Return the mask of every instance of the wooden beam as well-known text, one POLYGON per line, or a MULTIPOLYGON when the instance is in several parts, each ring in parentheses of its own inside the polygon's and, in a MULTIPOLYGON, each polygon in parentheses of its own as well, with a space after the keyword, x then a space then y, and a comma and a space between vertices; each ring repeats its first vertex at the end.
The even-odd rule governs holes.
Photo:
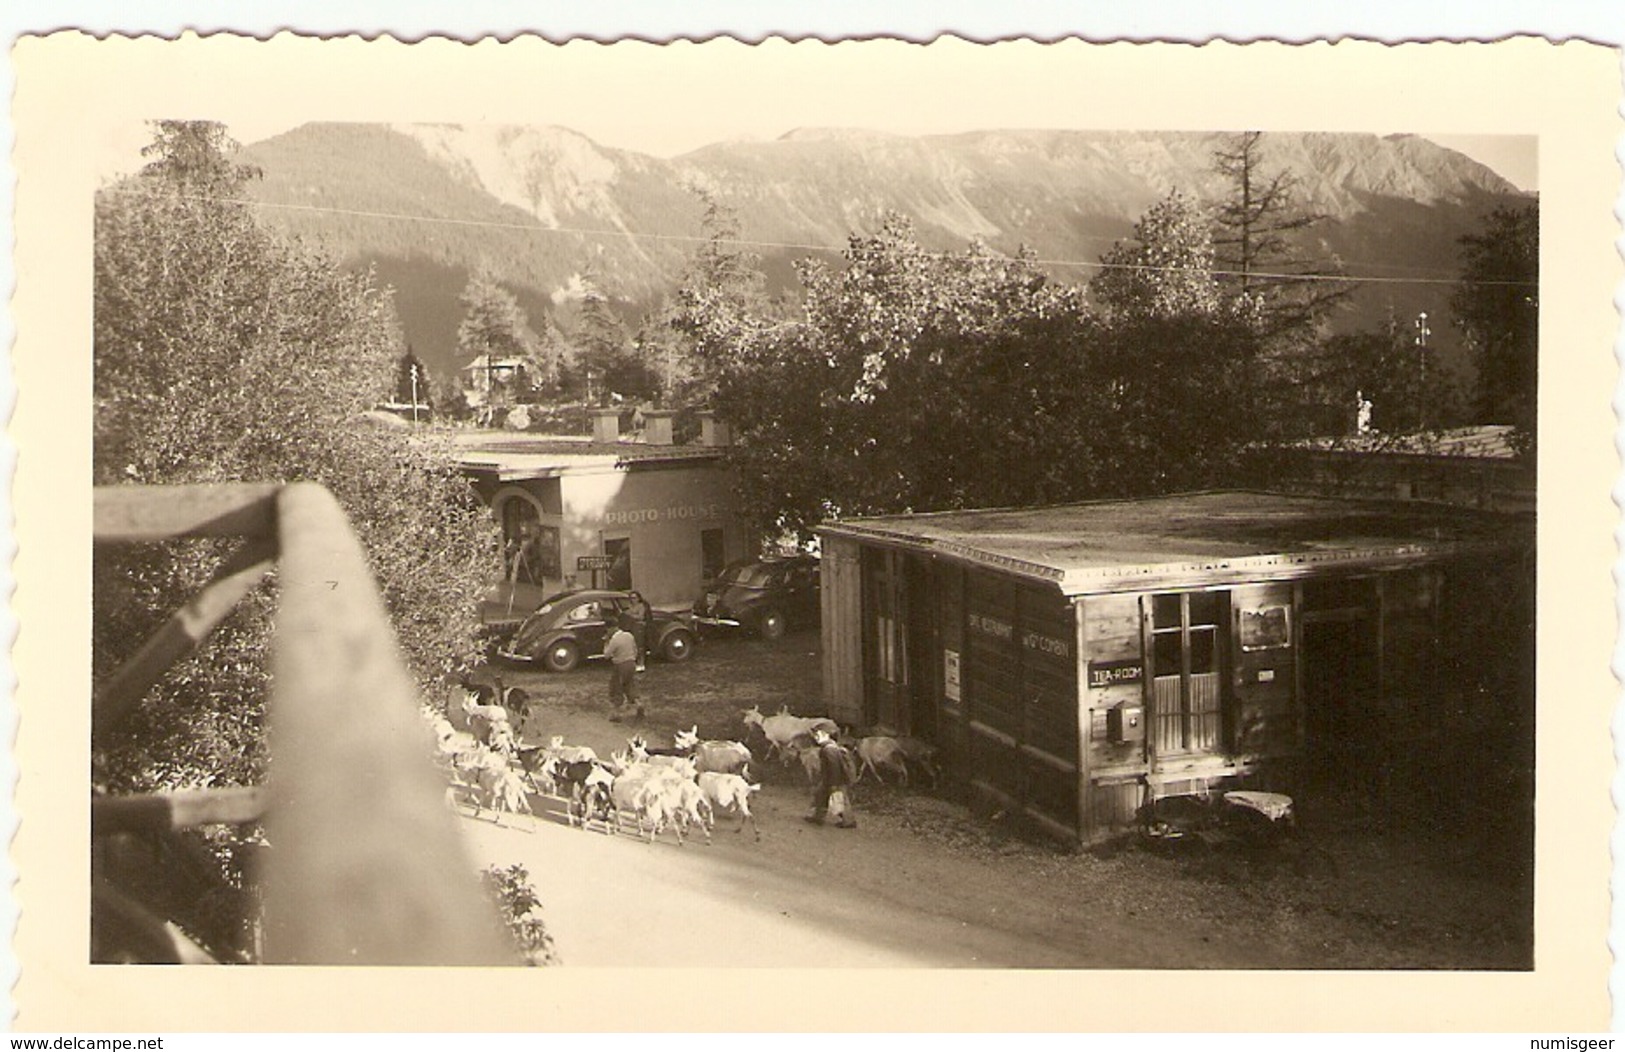
POLYGON ((268 720, 272 756, 267 833, 276 849, 268 854, 265 877, 265 957, 273 963, 458 965, 515 963, 516 956, 482 891, 454 815, 444 804, 445 782, 425 759, 430 742, 415 685, 407 674, 362 550, 331 493, 312 483, 285 486, 277 501, 282 552, 278 620, 272 658, 274 690, 268 720))
POLYGON ((97 880, 91 890, 92 963, 216 964, 216 960, 184 935, 175 925, 157 916, 133 899, 121 893, 105 880, 97 880))
POLYGON ((1092 760, 1093 701, 1089 684, 1088 667, 1092 656, 1087 632, 1090 601, 1080 597, 1072 601, 1075 632, 1075 658, 1074 665, 1077 682, 1077 733, 1078 765, 1076 779, 1077 834, 1082 839, 1088 840, 1094 833, 1093 796, 1090 767, 1092 760))
POLYGON ((211 824, 233 824, 257 821, 264 816, 266 794, 258 787, 231 787, 218 789, 126 796, 93 796, 91 812, 92 836, 104 836, 116 833, 182 829, 211 824))
POLYGON ((178 486, 127 486, 97 487, 93 505, 95 542, 148 542, 181 537, 233 536, 270 537, 275 533, 274 499, 279 486, 273 483, 251 484, 178 486))
POLYGON ((1058 839, 1071 843, 1076 843, 1080 839, 1077 830, 1071 829, 1035 808, 1018 800, 982 779, 972 779, 972 788, 992 798, 1007 810, 1019 813, 1035 823, 1046 832, 1058 839))
POLYGON ((1028 757, 1069 775, 1075 775, 1079 770, 1078 765, 1029 744, 1023 743, 1016 746, 1017 750, 1028 757))
POLYGON ((273 568, 276 554, 275 540, 262 538, 247 541, 222 564, 214 578, 197 593, 192 600, 169 617, 93 696, 93 734, 99 738, 117 726, 152 685, 177 661, 194 649, 273 568))
POLYGON ((966 721, 969 729, 976 733, 993 740, 1006 747, 1014 749, 1019 747, 1019 743, 1016 738, 979 721, 972 719, 966 721))

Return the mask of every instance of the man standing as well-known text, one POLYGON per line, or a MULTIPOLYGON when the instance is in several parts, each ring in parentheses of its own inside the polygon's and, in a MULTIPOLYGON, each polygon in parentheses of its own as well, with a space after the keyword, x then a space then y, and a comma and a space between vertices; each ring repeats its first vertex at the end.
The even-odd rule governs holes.
POLYGON ((836 742, 827 731, 819 729, 812 732, 819 759, 819 778, 813 794, 812 812, 803 819, 812 824, 822 824, 826 813, 832 813, 837 827, 848 829, 857 827, 851 805, 849 787, 854 780, 853 762, 850 753, 836 742))
POLYGON ((644 671, 648 647, 648 630, 651 617, 651 609, 639 592, 634 591, 629 594, 629 604, 626 611, 632 622, 631 629, 638 646, 637 671, 644 671))
POLYGON ((637 642, 630 630, 630 619, 623 615, 618 621, 616 629, 605 644, 604 653, 611 666, 609 686, 610 704, 612 712, 609 718, 611 722, 620 722, 622 718, 619 712, 623 704, 636 706, 636 717, 643 718, 644 710, 639 700, 636 681, 637 665, 639 653, 637 642))

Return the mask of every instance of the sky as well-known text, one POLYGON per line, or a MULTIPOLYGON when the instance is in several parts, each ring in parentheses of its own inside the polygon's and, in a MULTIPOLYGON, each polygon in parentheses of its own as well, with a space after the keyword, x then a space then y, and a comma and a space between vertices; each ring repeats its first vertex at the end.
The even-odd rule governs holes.
POLYGON ((1535 191, 1539 189, 1536 142, 1529 136, 1456 135, 1421 132, 1420 134, 1439 145, 1458 151, 1476 160, 1505 178, 1520 190, 1535 191))
MULTIPOLYGON (((1485 1, 1471 5, 1420 5, 1404 0, 1375 0, 1355 13, 1339 5, 1252 2, 1216 6, 1201 0, 1120 5, 1069 0, 1020 0, 1006 5, 950 0, 809 5, 701 0, 682 5, 601 0, 527 5, 526 17, 551 40, 586 37, 523 65, 490 40, 460 50, 484 50, 493 72, 443 80, 421 107, 402 106, 393 119, 554 124, 576 129, 601 144, 669 157, 709 143, 736 138, 772 139, 800 126, 856 127, 915 134, 998 128, 1116 128, 1122 92, 1156 92, 1156 85, 1114 83, 1085 69, 1059 70, 1030 43, 1004 48, 1022 58, 1002 63, 981 63, 975 46, 918 48, 883 67, 851 61, 851 49, 808 41, 765 62, 715 60, 720 48, 683 41, 659 48, 648 43, 675 35, 701 39, 723 32, 751 41, 774 33, 858 37, 890 34, 915 42, 946 34, 997 40, 1019 33, 1041 41, 1078 33, 1099 40, 1317 40, 1349 35, 1389 42, 1466 36, 1490 41, 1521 32, 1602 40, 1625 37, 1625 7, 1612 0, 1543 3, 1537 16, 1528 3, 1485 1), (633 90, 593 70, 616 66, 604 53, 641 48, 660 77, 633 90), (629 46, 596 44, 630 38, 629 46)), ((157 30, 229 28, 261 33, 292 26, 308 32, 393 29, 408 38, 434 28, 453 33, 513 35, 505 5, 463 0, 455 8, 403 0, 388 5, 388 16, 353 0, 279 1, 275 20, 261 25, 244 10, 225 20, 185 20, 186 3, 148 5, 61 0, 60 9, 89 11, 91 18, 64 15, 56 24, 98 28, 143 23, 157 30), (171 8, 180 13, 172 25, 152 13, 171 8)), ((391 84, 386 77, 344 79, 312 62, 296 82, 279 81, 250 114, 209 87, 194 96, 196 106, 220 100, 222 118, 241 141, 253 142, 309 119, 375 120, 380 98, 413 93, 413 84, 391 84), (280 113, 263 109, 269 98, 280 98, 280 113)), ((1281 129, 1414 132, 1475 157, 1523 189, 1539 188, 1532 143, 1474 134, 1498 129, 1496 98, 1459 104, 1460 126, 1361 127, 1363 99, 1392 86, 1350 84, 1343 97, 1281 129)), ((129 171, 147 138, 137 119, 128 130, 107 133, 107 172, 129 171)), ((1402 113, 1449 96, 1450 84, 1405 84, 1402 113)), ((1214 98, 1259 87, 1230 83, 1223 90, 1191 97, 1189 110, 1213 109, 1214 98)), ((1180 130, 1226 127, 1196 118, 1180 130)), ((1273 127, 1239 116, 1231 127, 1273 127)), ((1505 92, 1531 94, 1530 85, 1507 84, 1505 92)), ((204 115, 148 112, 139 117, 204 115)), ((45 8, 41 0, 23 0, 23 7, 45 8)))

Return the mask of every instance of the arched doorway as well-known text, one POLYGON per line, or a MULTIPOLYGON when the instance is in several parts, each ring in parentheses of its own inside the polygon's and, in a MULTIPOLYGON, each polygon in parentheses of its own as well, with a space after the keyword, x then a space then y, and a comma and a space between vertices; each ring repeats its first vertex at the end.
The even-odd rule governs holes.
POLYGON ((561 566, 560 533, 557 517, 545 515, 539 506, 524 492, 515 492, 498 498, 496 508, 503 538, 503 578, 511 586, 529 586, 548 591, 562 587, 563 575, 561 566))

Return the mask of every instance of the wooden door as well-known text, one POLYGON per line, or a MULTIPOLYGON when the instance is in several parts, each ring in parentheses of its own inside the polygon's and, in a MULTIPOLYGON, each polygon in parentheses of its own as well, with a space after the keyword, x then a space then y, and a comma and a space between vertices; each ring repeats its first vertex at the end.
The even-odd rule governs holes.
POLYGON ((908 610, 899 554, 888 550, 868 549, 863 554, 865 625, 864 652, 866 695, 874 723, 897 730, 905 719, 908 699, 909 643, 907 629, 908 610))

